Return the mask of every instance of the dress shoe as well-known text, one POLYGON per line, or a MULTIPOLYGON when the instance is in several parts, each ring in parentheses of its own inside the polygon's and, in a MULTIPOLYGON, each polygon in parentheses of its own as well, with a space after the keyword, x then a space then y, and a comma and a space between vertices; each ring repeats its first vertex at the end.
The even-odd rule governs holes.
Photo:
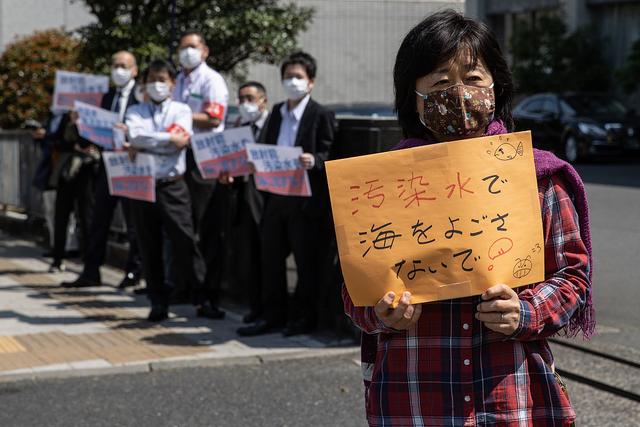
POLYGON ((159 322, 168 318, 168 307, 164 305, 153 305, 149 314, 147 320, 151 322, 159 322))
POLYGON ((204 304, 196 307, 196 313, 197 317, 203 317, 211 319, 223 319, 227 313, 210 304, 204 304))
POLYGON ((54 260, 51 264, 48 271, 51 273, 63 272, 66 271, 66 267, 62 260, 54 260))
POLYGON ((148 291, 146 286, 144 287, 142 287, 134 289, 133 292, 136 295, 144 295, 148 294, 148 291))
POLYGON ((254 311, 251 311, 243 317, 243 323, 247 324, 256 322, 260 317, 260 315, 259 313, 254 311))
POLYGON ((128 287, 133 287, 137 285, 139 281, 139 279, 138 275, 132 272, 127 272, 125 276, 122 280, 118 286, 118 289, 125 289, 128 287))
POLYGON ((288 337, 297 335, 306 334, 314 331, 313 323, 305 319, 301 319, 296 321, 291 322, 287 325, 283 331, 283 336, 288 337))
POLYGON ((87 278, 80 275, 76 280, 72 281, 66 281, 61 283, 61 287, 66 288, 79 288, 88 287, 101 286, 102 284, 98 279, 98 281, 87 278))
POLYGON ((266 334, 274 332, 281 327, 280 326, 266 321, 267 320, 259 319, 252 324, 252 325, 241 327, 237 329, 237 334, 241 336, 254 336, 266 334))

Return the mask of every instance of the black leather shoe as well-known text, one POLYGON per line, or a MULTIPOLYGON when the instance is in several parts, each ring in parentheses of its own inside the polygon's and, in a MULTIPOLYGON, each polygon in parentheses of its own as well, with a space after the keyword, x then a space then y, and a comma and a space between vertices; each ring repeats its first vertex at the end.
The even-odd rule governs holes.
POLYGON ((148 294, 148 291, 146 287, 147 286, 143 287, 142 287, 134 289, 133 293, 137 295, 144 295, 148 294))
POLYGON ((300 320, 294 321, 288 324, 283 332, 283 336, 287 337, 304 334, 308 333, 313 332, 314 328, 312 323, 307 320, 302 319, 300 320))
POLYGON ((260 317, 260 315, 259 313, 254 311, 251 311, 243 317, 243 323, 247 324, 256 322, 260 317))
POLYGON ((61 287, 66 288, 79 288, 88 287, 101 286, 102 284, 101 282, 84 277, 81 275, 74 281, 66 281, 61 283, 61 287))
POLYGON ((159 322, 168 318, 168 307, 163 305, 153 305, 147 319, 148 321, 153 322, 159 322))
POLYGON ((268 322, 262 319, 259 319, 251 325, 238 328, 236 333, 241 336, 254 336, 266 334, 274 332, 279 329, 279 325, 276 325, 268 322))
POLYGON ((64 272, 66 269, 66 267, 62 260, 54 260, 50 265, 48 272, 51 273, 64 272))
POLYGON ((137 286, 138 282, 139 284, 139 279, 138 275, 132 272, 128 272, 122 280, 118 286, 118 289, 124 289, 128 287, 132 287, 137 286))
POLYGON ((225 317, 226 313, 216 307, 209 304, 204 304, 196 307, 196 313, 197 317, 203 317, 211 319, 222 319, 225 317))

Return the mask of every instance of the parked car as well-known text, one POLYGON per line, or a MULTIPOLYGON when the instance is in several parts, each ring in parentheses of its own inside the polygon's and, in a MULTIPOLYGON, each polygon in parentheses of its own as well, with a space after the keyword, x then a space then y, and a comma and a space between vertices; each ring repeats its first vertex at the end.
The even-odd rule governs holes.
POLYGON ((381 103, 372 103, 355 103, 333 104, 324 105, 326 108, 334 112, 338 116, 346 116, 371 117, 375 118, 380 117, 391 117, 395 119, 396 115, 391 104, 381 103))
POLYGON ((517 130, 531 130, 534 146, 552 151, 570 162, 575 162, 586 158, 604 154, 619 154, 629 150, 640 150, 640 118, 611 95, 579 92, 569 93, 543 93, 530 96, 521 101, 512 111, 517 130))

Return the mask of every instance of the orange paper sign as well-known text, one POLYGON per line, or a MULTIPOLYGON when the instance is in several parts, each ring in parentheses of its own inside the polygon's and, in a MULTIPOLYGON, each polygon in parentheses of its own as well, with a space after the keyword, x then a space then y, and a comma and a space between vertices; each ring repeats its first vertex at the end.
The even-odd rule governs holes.
POLYGON ((374 305, 386 292, 393 291, 398 295, 407 290, 412 293, 412 302, 416 303, 478 295, 495 284, 504 283, 513 288, 544 280, 544 247, 541 217, 530 132, 513 133, 445 143, 327 162, 326 166, 340 259, 346 286, 354 303, 359 306, 374 305))

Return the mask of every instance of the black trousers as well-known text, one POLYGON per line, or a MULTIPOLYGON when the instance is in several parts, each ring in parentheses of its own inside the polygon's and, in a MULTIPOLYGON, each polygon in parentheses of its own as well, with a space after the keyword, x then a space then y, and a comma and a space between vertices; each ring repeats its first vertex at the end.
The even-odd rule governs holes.
POLYGON ((157 182, 156 187, 156 203, 135 200, 131 201, 131 212, 137 232, 138 240, 142 261, 143 271, 147 282, 148 296, 152 305, 169 305, 170 290, 166 283, 163 262, 163 228, 171 243, 174 264, 178 270, 176 276, 189 283, 193 284, 192 299, 194 304, 203 304, 212 297, 203 285, 205 266, 201 253, 195 239, 191 211, 191 202, 188 188, 183 178, 170 182, 157 182))
POLYGON ((263 316, 266 321, 276 324, 299 320, 315 321, 315 297, 317 285, 317 242, 320 220, 315 214, 304 209, 309 199, 301 197, 291 197, 275 195, 269 195, 266 201, 261 227, 261 260, 263 280, 263 316), (289 314, 286 274, 286 257, 293 251, 296 264, 298 280, 293 297, 293 309, 289 314))
POLYGON ((77 206, 78 219, 80 234, 80 249, 82 254, 86 253, 89 230, 89 222, 93 212, 93 190, 95 175, 94 164, 86 164, 81 167, 76 176, 67 181, 61 178, 57 187, 54 220, 54 235, 53 258, 58 261, 64 258, 65 252, 68 226, 71 213, 77 206))
POLYGON ((111 222, 119 201, 122 207, 126 224, 129 247, 127 262, 125 268, 127 273, 139 274, 141 266, 135 227, 131 218, 128 199, 110 195, 106 172, 103 164, 101 164, 95 186, 95 195, 94 212, 89 231, 89 237, 84 261, 83 276, 92 280, 100 281, 100 267, 104 261, 111 222))
POLYGON ((251 312, 261 315, 263 311, 262 294, 261 255, 260 228, 253 215, 250 207, 244 196, 248 183, 241 182, 237 185, 236 194, 236 208, 231 231, 232 235, 231 242, 233 256, 232 265, 232 276, 234 280, 234 285, 243 290, 247 298, 251 312))
POLYGON ((231 287, 236 290, 242 290, 247 297, 252 312, 261 313, 262 304, 261 281, 260 244, 259 228, 244 197, 245 185, 241 178, 236 178, 236 182, 231 185, 217 184, 203 216, 200 232, 201 237, 200 242, 206 265, 205 284, 214 296, 213 303, 218 301, 221 284, 224 278, 228 279, 231 287))

